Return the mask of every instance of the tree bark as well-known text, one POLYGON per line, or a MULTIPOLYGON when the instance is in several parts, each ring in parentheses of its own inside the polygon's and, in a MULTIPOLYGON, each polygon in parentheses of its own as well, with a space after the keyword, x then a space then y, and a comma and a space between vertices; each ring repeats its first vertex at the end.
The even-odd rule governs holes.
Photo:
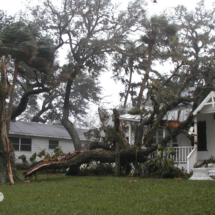
POLYGON ((10 159, 14 157, 13 148, 8 138, 7 125, 7 124, 9 120, 7 115, 5 111, 5 103, 7 95, 9 88, 7 77, 5 61, 5 57, 3 55, 2 58, 2 68, 0 68, 1 72, 0 94, 0 182, 1 184, 9 182, 12 184, 14 183, 14 179, 12 166, 15 166, 14 159, 10 159))
POLYGON ((7 116, 8 117, 7 124, 7 133, 9 133, 10 123, 11 119, 12 109, 13 99, 14 93, 16 82, 18 70, 19 61, 17 60, 15 60, 15 68, 14 73, 13 82, 10 92, 10 98, 7 116))
POLYGON ((129 83, 125 98, 123 108, 124 106, 124 110, 125 109, 127 105, 127 101, 129 93, 131 86, 132 77, 133 69, 132 70, 133 62, 129 69, 130 71, 129 83))
POLYGON ((23 94, 19 104, 18 105, 13 111, 11 115, 11 120, 13 120, 18 116, 22 114, 26 109, 28 104, 29 98, 32 95, 39 94, 43 92, 48 92, 48 88, 41 88, 43 89, 32 90, 27 92, 23 94))
POLYGON ((117 142, 116 144, 116 148, 115 163, 115 176, 118 177, 120 176, 120 171, 121 173, 120 169, 121 171, 120 160, 120 155, 119 151, 120 153, 119 147, 120 149, 120 146, 117 142))
POLYGON ((147 81, 148 82, 149 74, 151 67, 152 50, 153 49, 154 41, 153 37, 149 40, 148 49, 148 54, 147 69, 145 75, 143 80, 142 78, 142 82, 140 90, 138 97, 137 108, 140 109, 143 93, 144 90, 146 86, 147 81))
POLYGON ((69 120, 69 110, 70 108, 69 101, 71 89, 73 82, 74 79, 77 75, 79 70, 78 68, 74 68, 72 73, 70 77, 67 82, 65 97, 64 102, 63 112, 62 123, 63 125, 70 135, 73 141, 74 145, 76 151, 81 149, 82 148, 80 139, 78 134, 74 127, 73 123, 69 120))

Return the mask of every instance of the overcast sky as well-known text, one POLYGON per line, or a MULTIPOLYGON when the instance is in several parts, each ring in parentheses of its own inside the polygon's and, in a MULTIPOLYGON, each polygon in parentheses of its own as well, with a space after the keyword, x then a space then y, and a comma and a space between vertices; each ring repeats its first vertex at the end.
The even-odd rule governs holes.
MULTIPOLYGON (((186 5, 185 6, 189 9, 193 10, 196 4, 200 0, 157 0, 157 3, 153 3, 153 0, 146 0, 147 4, 148 4, 147 9, 148 14, 151 15, 160 13, 165 9, 169 8, 170 7, 175 7, 180 4, 186 5)), ((118 83, 114 83, 110 78, 112 74, 110 70, 110 72, 102 75, 102 79, 101 80, 104 87, 104 92, 103 90, 104 95, 110 95, 104 100, 109 103, 109 108, 112 108, 117 106, 118 104, 119 98, 118 94, 123 87, 118 83)), ((6 11, 8 15, 9 14, 12 15, 19 12, 20 10, 24 10, 26 1, 22 0, 1 0, 0 9, 6 11)), ((112 2, 116 3, 116 2, 120 3, 120 9, 126 9, 128 2, 128 0, 118 0, 112 2)), ((207 8, 210 8, 212 4, 213 0, 205 0, 205 4, 207 8)), ((31 4, 38 2, 39 1, 31 0, 31 4)), ((52 2, 57 1, 61 1, 59 0, 52 0, 52 2)))
MULTIPOLYGON (((195 8, 194 7, 199 0, 157 0, 157 3, 153 3, 153 0, 146 0, 146 2, 148 5, 147 7, 149 14, 158 13, 159 13, 165 9, 170 7, 174 7, 180 4, 183 5, 184 5, 189 9, 195 8)), ((25 6, 24 6, 27 1, 23 0, 2 0, 0 5, 0 9, 6 11, 7 11, 8 14, 12 14, 16 13, 20 10, 23 10, 25 6)), ((116 2, 120 3, 120 9, 125 9, 129 1, 130 0, 112 0, 115 4, 116 2)), ((205 0, 205 6, 209 8, 214 0, 205 0)), ((40 0, 32 0, 31 3, 31 4, 41 1, 39 2, 43 2, 40 0)), ((57 1, 59 2, 61 0, 52 0, 52 2, 57 1)))

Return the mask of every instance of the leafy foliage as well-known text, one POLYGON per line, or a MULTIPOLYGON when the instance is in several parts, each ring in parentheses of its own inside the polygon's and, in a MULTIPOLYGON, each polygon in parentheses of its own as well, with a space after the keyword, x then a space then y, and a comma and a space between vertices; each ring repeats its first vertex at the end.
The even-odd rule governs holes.
POLYGON ((158 153, 158 158, 152 159, 150 159, 146 162, 142 164, 142 169, 143 173, 148 174, 151 176, 155 177, 166 178, 180 178, 185 176, 184 171, 175 166, 173 156, 171 159, 171 155, 175 155, 176 151, 172 149, 174 148, 169 147, 168 150, 164 156, 162 156, 164 149, 164 147, 160 145, 160 147, 158 147, 159 152, 158 153))
POLYGON ((204 160, 200 163, 199 164, 194 166, 196 168, 203 167, 207 167, 209 163, 215 163, 215 158, 214 157, 210 157, 209 159, 204 160))
POLYGON ((177 167, 175 167, 171 159, 167 159, 167 158, 162 159, 156 158, 158 159, 151 159, 148 161, 142 164, 142 169, 143 173, 148 174, 153 177, 168 178, 180 178, 185 176, 183 170, 182 170, 177 167))
POLYGON ((109 175, 109 176, 114 174, 114 168, 111 164, 107 164, 99 162, 92 162, 89 164, 83 164, 80 169, 79 174, 81 176, 90 176, 94 175, 101 176, 109 175))
POLYGON ((32 164, 34 164, 36 161, 37 153, 35 152, 29 159, 32 164))
POLYGON ((40 159, 43 155, 44 157, 46 153, 45 154, 45 149, 43 150, 38 153, 37 154, 37 155, 40 159))
POLYGON ((54 150, 53 155, 52 154, 51 158, 57 158, 62 156, 63 154, 64 156, 63 150, 62 152, 61 146, 57 146, 54 150))

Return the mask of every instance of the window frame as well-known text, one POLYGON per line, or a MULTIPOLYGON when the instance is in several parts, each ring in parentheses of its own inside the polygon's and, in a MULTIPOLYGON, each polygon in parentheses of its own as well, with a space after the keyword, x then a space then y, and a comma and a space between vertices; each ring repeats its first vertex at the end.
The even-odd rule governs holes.
MULTIPOLYGON (((49 150, 54 150, 58 145, 59 147, 59 140, 49 139, 49 150), (57 146, 56 144, 55 148, 50 148, 50 141, 51 141, 57 142, 57 146)), ((51 145, 54 145, 52 142, 51 145)))
POLYGON ((23 137, 11 136, 9 138, 9 139, 14 148, 14 151, 25 152, 32 152, 32 138, 23 137), (18 143, 12 143, 11 139, 10 138, 18 138, 19 142, 18 140, 18 143), (22 139, 25 139, 30 140, 30 144, 23 143, 22 144, 22 139), (21 150, 22 148, 22 146, 29 146, 30 145, 30 150, 21 150), (14 144, 15 144, 16 146, 17 144, 19 149, 17 150, 15 149, 14 144))
MULTIPOLYGON (((155 144, 159 143, 159 138, 161 138, 161 135, 159 135, 159 130, 161 130, 162 128, 163 136, 162 138, 166 138, 164 137, 168 135, 168 130, 164 127, 159 127, 156 131, 154 135, 153 134, 153 139, 152 144, 155 144), (153 141, 156 139, 156 142, 153 141)), ((166 147, 178 147, 179 145, 179 135, 178 135, 175 137, 176 141, 172 141, 175 139, 171 139, 171 140, 167 142, 166 147)))

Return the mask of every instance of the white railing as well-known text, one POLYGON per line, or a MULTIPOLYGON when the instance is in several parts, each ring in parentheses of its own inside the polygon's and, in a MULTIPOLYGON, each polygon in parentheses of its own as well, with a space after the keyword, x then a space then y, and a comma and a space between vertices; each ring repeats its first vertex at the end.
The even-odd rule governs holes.
MULTIPOLYGON (((193 146, 189 146, 179 147, 173 147, 173 148, 176 152, 174 156, 170 155, 169 154, 169 158, 173 158, 175 162, 175 163, 182 164, 186 164, 187 166, 187 171, 189 174, 196 162, 197 164, 197 145, 193 146)), ((153 151, 148 157, 149 158, 156 158, 157 156, 157 151, 153 151)), ((167 153, 168 149, 167 147, 165 152, 167 153)))
POLYGON ((174 158, 175 162, 181 163, 186 162, 187 162, 187 158, 190 153, 191 153, 194 148, 194 146, 186 146, 182 147, 173 147, 173 148, 176 152, 174 156, 170 156, 174 158))
MULTIPOLYGON (((194 146, 186 146, 182 147, 174 147, 172 148, 176 151, 175 155, 169 155, 169 158, 173 158, 176 163, 183 163, 187 162, 187 158, 190 153, 191 153, 194 148, 194 146)), ((147 157, 152 158, 156 158, 157 156, 157 151, 153 152, 147 157)), ((164 154, 167 153, 168 149, 167 147, 164 153, 164 154)))
POLYGON ((192 169, 197 162, 197 145, 195 145, 194 148, 187 157, 187 172, 190 173, 192 169))

